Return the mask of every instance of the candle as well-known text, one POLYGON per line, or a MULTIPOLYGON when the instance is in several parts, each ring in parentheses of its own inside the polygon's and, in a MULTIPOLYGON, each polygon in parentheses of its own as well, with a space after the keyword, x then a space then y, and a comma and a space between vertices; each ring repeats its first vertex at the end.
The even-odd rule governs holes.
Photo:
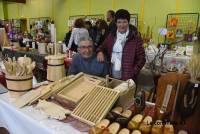
POLYGON ((69 50, 69 58, 71 58, 71 50, 69 50))
POLYGON ((57 50, 56 41, 56 29, 54 25, 54 39, 55 51, 55 56, 57 54, 57 50))
POLYGON ((56 44, 56 28, 54 26, 54 41, 56 44))

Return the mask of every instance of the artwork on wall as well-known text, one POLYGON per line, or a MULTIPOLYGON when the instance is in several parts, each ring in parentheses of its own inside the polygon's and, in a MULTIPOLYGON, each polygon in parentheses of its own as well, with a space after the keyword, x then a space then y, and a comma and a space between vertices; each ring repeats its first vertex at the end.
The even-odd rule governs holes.
POLYGON ((138 27, 138 14, 131 14, 130 20, 130 24, 134 25, 134 26, 138 27))
POLYGON ((68 26, 71 27, 72 27, 76 19, 81 18, 85 19, 85 15, 77 15, 73 16, 69 16, 68 22, 68 26))
POLYGON ((68 22, 68 26, 71 27, 72 27, 76 19, 81 18, 82 18, 86 21, 89 21, 93 24, 91 25, 96 25, 94 24, 98 21, 96 20, 103 19, 104 19, 104 14, 95 14, 93 15, 80 15, 70 16, 68 22))
POLYGON ((103 20, 104 19, 104 15, 102 14, 97 14, 95 15, 86 15, 85 20, 88 21, 89 21, 93 24, 91 25, 95 25, 97 21, 97 20, 102 19, 103 20))
POLYGON ((199 13, 172 13, 167 15, 166 26, 168 33, 167 31, 165 42, 169 44, 172 44, 176 42, 185 41, 192 41, 192 38, 193 34, 197 32, 198 25, 199 19, 199 13))

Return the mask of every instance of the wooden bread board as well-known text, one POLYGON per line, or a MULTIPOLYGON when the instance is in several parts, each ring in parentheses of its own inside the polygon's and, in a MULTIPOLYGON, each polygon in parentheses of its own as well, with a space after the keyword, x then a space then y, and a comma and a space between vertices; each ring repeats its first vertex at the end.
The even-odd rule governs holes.
POLYGON ((93 90, 84 97, 73 111, 71 115, 75 118, 83 122, 92 126, 101 121, 106 115, 110 110, 118 98, 120 92, 104 87, 100 86, 96 86, 93 90))
POLYGON ((15 103, 14 104, 15 106, 20 108, 28 104, 31 104, 29 103, 36 101, 34 100, 38 100, 36 99, 41 97, 40 96, 49 91, 50 88, 48 88, 52 85, 47 85, 49 86, 42 86, 40 87, 36 90, 32 90, 21 96, 19 97, 21 98, 16 99, 15 103))

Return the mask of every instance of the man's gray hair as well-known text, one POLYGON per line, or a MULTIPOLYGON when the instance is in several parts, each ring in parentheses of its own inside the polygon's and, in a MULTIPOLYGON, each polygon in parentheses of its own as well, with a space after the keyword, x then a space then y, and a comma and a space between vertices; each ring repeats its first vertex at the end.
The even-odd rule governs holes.
POLYGON ((88 36, 82 36, 81 38, 80 36, 78 43, 78 48, 80 46, 80 42, 83 41, 89 41, 93 42, 92 38, 88 36))

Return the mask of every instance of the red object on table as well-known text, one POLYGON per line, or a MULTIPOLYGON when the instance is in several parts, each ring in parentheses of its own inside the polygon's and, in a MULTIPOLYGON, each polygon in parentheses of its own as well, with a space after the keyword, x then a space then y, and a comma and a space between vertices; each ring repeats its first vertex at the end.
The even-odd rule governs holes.
POLYGON ((64 60, 65 66, 65 68, 69 68, 69 66, 70 66, 72 62, 72 58, 67 58, 66 56, 64 60))
POLYGON ((65 64, 65 68, 69 68, 69 67, 72 63, 72 57, 74 52, 70 50, 68 50, 66 54, 66 56, 64 60, 65 64))
MULTIPOLYGON (((65 68, 69 68, 69 67, 72 63, 72 57, 74 52, 70 50, 67 51, 69 52, 67 52, 65 57, 64 60, 65 68)), ((47 62, 49 61, 45 60, 43 63, 43 66, 46 71, 47 68, 47 62)))

